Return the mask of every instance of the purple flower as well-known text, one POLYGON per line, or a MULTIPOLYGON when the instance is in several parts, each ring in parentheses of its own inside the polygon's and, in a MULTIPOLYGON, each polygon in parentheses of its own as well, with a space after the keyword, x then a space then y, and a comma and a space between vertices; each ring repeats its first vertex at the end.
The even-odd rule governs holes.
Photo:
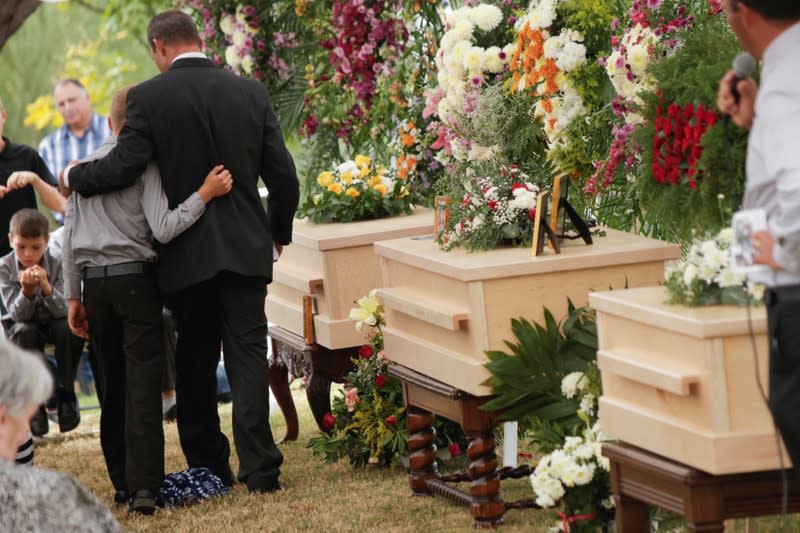
POLYGON ((256 11, 253 5, 245 5, 243 9, 244 14, 248 16, 252 16, 255 12, 256 11))

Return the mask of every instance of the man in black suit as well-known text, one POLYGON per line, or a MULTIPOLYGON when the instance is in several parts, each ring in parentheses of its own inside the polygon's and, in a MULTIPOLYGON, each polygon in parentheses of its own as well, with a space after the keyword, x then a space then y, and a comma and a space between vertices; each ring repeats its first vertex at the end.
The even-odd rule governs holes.
POLYGON ((152 158, 157 162, 171 210, 195 191, 210 167, 222 163, 235 176, 232 193, 212 203, 202 218, 184 234, 160 248, 157 274, 177 321, 179 339, 176 353, 178 422, 181 445, 190 467, 208 467, 230 485, 234 482, 228 460, 230 452, 228 440, 220 430, 215 391, 215 372, 222 343, 233 402, 233 435, 240 462, 239 478, 253 492, 271 492, 279 488, 279 468, 283 458, 275 443, 269 426, 267 332, 264 302, 272 273, 273 243, 278 251, 291 242, 292 222, 300 194, 294 164, 287 150, 264 85, 256 81, 240 78, 215 66, 201 51, 201 41, 192 18, 174 9, 154 16, 146 32, 153 59, 161 74, 130 90, 126 110, 127 121, 114 148, 105 158, 68 168, 64 175, 65 185, 86 197, 132 185, 152 158), (269 191, 268 214, 262 209, 256 185, 260 175, 269 191))

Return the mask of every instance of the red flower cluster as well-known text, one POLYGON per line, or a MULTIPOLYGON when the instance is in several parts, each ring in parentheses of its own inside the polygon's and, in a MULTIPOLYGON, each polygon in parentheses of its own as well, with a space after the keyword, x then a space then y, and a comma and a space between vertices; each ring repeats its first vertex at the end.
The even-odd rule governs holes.
POLYGON ((677 185, 682 183, 685 176, 690 188, 695 189, 699 173, 697 165, 703 150, 699 143, 707 130, 717 122, 718 116, 713 110, 705 108, 702 104, 695 107, 691 102, 682 107, 672 102, 665 110, 662 105, 657 106, 654 127, 652 172, 655 179, 659 184, 677 185))
POLYGON ((362 345, 359 349, 359 357, 364 359, 368 359, 374 355, 374 351, 372 347, 370 345, 366 344, 362 345))
POLYGON ((385 386, 387 379, 385 375, 380 374, 376 376, 375 381, 375 386, 379 389, 383 388, 385 386))
POLYGON ((452 457, 457 457, 462 455, 462 451, 457 443, 452 443, 448 445, 448 449, 452 457))
POLYGON ((390 426, 392 427, 396 427, 397 423, 396 417, 394 415, 390 415, 385 418, 385 423, 390 426))

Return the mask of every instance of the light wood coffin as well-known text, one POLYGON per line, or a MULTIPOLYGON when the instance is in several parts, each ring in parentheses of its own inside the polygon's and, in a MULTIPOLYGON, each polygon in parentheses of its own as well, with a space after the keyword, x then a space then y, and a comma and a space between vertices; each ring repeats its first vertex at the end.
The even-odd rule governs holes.
POLYGON ((284 252, 273 266, 273 282, 269 285, 266 306, 267 317, 270 322, 298 335, 303 335, 303 295, 314 296, 316 312, 314 319, 316 342, 330 350, 357 346, 364 343, 364 334, 358 332, 348 314, 355 301, 381 285, 379 259, 373 251, 373 243, 378 240, 427 234, 432 235, 433 217, 429 210, 420 209, 413 215, 350 223, 313 224, 305 220, 295 220, 292 244, 284 248, 284 252))
POLYGON ((485 350, 507 349, 503 341, 512 340, 511 319, 520 317, 543 322, 543 308, 547 307, 558 320, 566 314, 568 297, 578 306, 586 305, 589 291, 630 286, 649 286, 663 281, 664 262, 680 256, 679 246, 608 229, 607 236, 595 238, 595 244, 587 246, 581 241, 566 241, 559 256, 550 250, 538 257, 532 257, 530 248, 505 248, 484 252, 469 253, 459 249, 444 253, 431 239, 401 239, 376 243, 375 251, 380 256, 383 280, 379 294, 386 309, 387 326, 384 331, 385 351, 389 359, 442 382, 477 396, 487 395, 491 391, 481 384, 490 376, 483 365, 487 362, 485 350))
MULTIPOLYGON (((772 422, 758 387, 755 368, 756 362, 745 308, 733 306, 690 307, 666 304, 667 294, 663 286, 590 294, 590 305, 597 310, 599 337, 598 364, 602 373, 603 395, 600 399, 600 418, 604 434, 713 474, 724 474, 778 469, 780 465, 772 422)), ((768 377, 768 348, 765 309, 759 306, 750 310, 761 380, 766 393, 768 377)), ((790 467, 789 459, 784 455, 784 466, 790 467)))

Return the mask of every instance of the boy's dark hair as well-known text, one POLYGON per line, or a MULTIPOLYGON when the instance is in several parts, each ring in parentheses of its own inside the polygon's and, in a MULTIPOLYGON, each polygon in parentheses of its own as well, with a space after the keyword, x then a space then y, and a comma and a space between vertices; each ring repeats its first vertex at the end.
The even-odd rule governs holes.
POLYGON ((766 18, 774 20, 791 20, 800 19, 800 2, 793 0, 732 0, 733 7, 736 8, 736 4, 743 3, 766 18))
POLYGON ((193 19, 189 15, 178 10, 169 10, 157 14, 150 21, 147 28, 147 40, 152 50, 153 46, 153 40, 158 39, 164 43, 169 45, 176 44, 193 44, 202 45, 202 41, 200 38, 197 27, 193 19))
POLYGON ((13 215, 10 221, 9 230, 10 235, 25 238, 49 237, 49 223, 46 217, 42 213, 35 209, 26 208, 18 211, 13 215))

